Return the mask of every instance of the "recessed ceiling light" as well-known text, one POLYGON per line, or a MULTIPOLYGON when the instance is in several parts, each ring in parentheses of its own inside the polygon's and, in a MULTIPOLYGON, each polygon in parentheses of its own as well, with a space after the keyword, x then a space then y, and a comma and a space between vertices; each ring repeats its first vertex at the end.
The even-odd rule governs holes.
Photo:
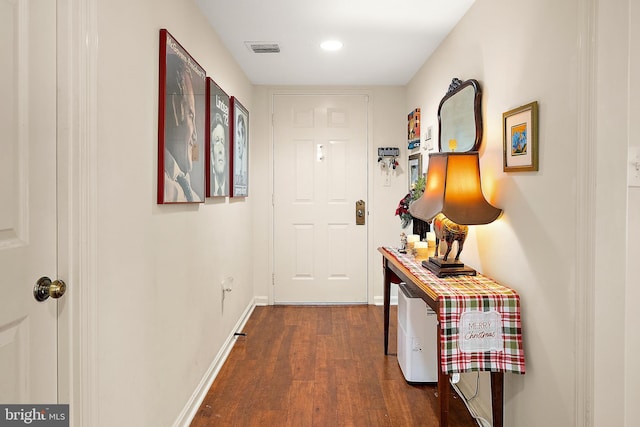
POLYGON ((331 51, 335 51, 340 50, 343 46, 342 42, 338 40, 329 40, 322 42, 320 46, 324 50, 331 51))

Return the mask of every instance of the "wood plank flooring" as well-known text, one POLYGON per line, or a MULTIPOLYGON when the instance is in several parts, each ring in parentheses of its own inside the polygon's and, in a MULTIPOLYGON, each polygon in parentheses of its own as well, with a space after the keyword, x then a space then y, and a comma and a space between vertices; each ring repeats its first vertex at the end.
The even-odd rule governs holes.
MULTIPOLYGON (((239 338, 193 420, 191 427, 217 426, 438 426, 437 385, 411 385, 406 382, 398 365, 396 354, 396 307, 392 306, 390 330, 390 355, 385 356, 383 349, 383 307, 362 305, 358 306, 276 306, 256 307, 245 327, 246 337, 239 338)), ((469 427, 477 425, 453 389, 451 393, 449 423, 450 427, 469 427)))

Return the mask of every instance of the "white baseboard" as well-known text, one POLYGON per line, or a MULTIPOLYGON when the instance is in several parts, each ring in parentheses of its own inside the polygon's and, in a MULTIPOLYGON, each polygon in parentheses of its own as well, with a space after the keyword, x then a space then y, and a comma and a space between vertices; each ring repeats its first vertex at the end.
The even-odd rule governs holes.
POLYGON ((173 427, 188 427, 191 423, 205 397, 219 372, 226 360, 235 343, 236 339, 235 333, 242 330, 257 304, 254 298, 245 310, 238 321, 227 339, 209 367, 201 381, 182 411, 174 423, 173 427))
MULTIPOLYGON (((378 306, 382 306, 384 303, 384 297, 382 296, 374 296, 374 305, 378 306)), ((390 298, 390 305, 397 305, 398 303, 398 299, 397 295, 395 296, 392 295, 390 298)))
POLYGON ((255 296, 254 298, 254 302, 256 306, 268 306, 269 304, 269 300, 267 296, 255 296))
MULTIPOLYGON (((256 306, 269 306, 269 298, 266 296, 254 296, 254 302, 256 306)), ((374 296, 373 300, 373 304, 377 306, 383 306, 383 296, 374 296)), ((397 305, 398 301, 397 296, 392 295, 390 301, 390 305, 397 305)))

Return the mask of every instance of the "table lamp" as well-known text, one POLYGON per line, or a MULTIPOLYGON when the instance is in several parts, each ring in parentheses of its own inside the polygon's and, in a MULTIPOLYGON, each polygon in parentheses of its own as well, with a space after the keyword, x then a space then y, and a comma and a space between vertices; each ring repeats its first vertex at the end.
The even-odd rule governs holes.
POLYGON ((455 275, 476 275, 475 270, 462 264, 459 259, 466 237, 469 225, 489 224, 501 215, 502 210, 491 205, 482 194, 478 152, 470 151, 461 153, 453 152, 434 153, 430 154, 424 195, 410 205, 409 212, 412 216, 428 222, 433 221, 433 226, 436 237, 436 250, 434 255, 421 264, 439 277, 455 275), (447 242, 447 251, 441 256, 437 255, 441 240, 447 242), (459 244, 455 257, 449 256, 454 240, 459 244))

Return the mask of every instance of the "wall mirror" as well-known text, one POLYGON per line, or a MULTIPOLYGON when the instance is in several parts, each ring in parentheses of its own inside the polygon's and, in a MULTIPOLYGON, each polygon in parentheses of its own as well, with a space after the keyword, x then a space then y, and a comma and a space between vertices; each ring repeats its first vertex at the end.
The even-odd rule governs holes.
POLYGON ((438 110, 439 132, 439 151, 444 152, 458 152, 477 151, 480 146, 483 132, 481 112, 481 90, 478 82, 473 79, 464 81, 454 78, 451 83, 447 92, 440 103, 438 110))

